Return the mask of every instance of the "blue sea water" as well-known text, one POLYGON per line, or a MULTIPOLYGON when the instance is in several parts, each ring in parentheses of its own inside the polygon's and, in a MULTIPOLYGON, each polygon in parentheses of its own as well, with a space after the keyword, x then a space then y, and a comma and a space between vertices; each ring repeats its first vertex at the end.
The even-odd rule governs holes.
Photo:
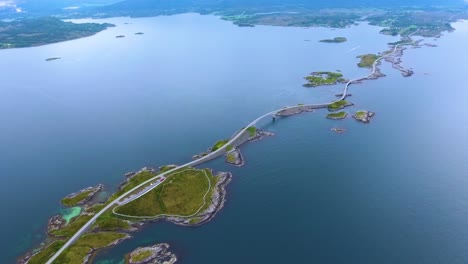
MULTIPOLYGON (((378 34, 379 28, 363 24, 345 29, 268 27, 241 28, 215 17, 186 14, 175 16, 137 19, 117 18, 102 20, 118 25, 92 37, 35 48, 0 51, 0 67, 5 77, 0 80, 0 170, 3 182, 0 186, 0 202, 5 213, 0 222, 5 228, 0 239, 0 246, 8 253, 0 255, 0 263, 13 263, 15 258, 42 241, 48 217, 60 212, 59 200, 64 196, 83 187, 104 183, 108 192, 118 185, 124 173, 143 167, 185 162, 217 140, 229 136, 260 114, 286 105, 333 100, 342 87, 302 88, 303 77, 312 71, 341 70, 348 79, 364 75, 369 71, 357 67, 356 55, 386 51, 386 43, 398 39, 378 34), (325 44, 318 39, 346 36, 349 41, 341 44, 325 44), (58 56, 62 59, 46 63, 45 58, 58 56), (146 34, 139 36, 133 34, 140 31, 146 34), (115 39, 120 33, 127 37, 115 39)), ((346 111, 366 109, 377 113, 371 124, 365 125, 352 120, 334 121, 325 119, 325 110, 262 123, 260 127, 275 132, 275 136, 245 146, 242 150, 247 164, 241 168, 226 166, 222 160, 216 160, 202 166, 233 172, 234 178, 228 188, 228 203, 212 222, 197 228, 178 227, 168 223, 149 224, 129 240, 98 255, 95 263, 120 263, 124 254, 140 246, 167 241, 182 263, 271 263, 294 262, 339 263, 466 263, 468 236, 468 164, 467 117, 465 79, 467 55, 463 48, 468 42, 468 23, 454 23, 457 30, 437 40, 426 39, 440 47, 406 50, 403 64, 414 69, 415 75, 406 79, 384 62, 382 68, 387 77, 351 87, 353 107, 346 111), (343 127, 348 131, 340 135, 330 132, 330 127, 343 127)))

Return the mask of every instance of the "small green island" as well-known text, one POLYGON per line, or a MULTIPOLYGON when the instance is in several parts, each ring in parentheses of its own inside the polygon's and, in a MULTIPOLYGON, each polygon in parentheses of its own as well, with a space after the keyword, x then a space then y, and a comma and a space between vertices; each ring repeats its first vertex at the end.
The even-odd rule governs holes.
POLYGON ((343 37, 336 37, 332 39, 324 39, 319 41, 319 42, 328 43, 343 43, 347 41, 347 38, 343 37))
POLYGON ((304 78, 309 82, 303 85, 305 87, 316 87, 324 85, 333 85, 339 82, 344 83, 348 81, 344 78, 342 73, 336 72, 320 71, 322 72, 313 72, 308 76, 304 78))
POLYGON ((49 57, 51 58, 47 58, 46 61, 52 61, 61 59, 61 57, 49 57))
POLYGON ((358 110, 353 116, 354 119, 363 123, 369 123, 371 119, 375 114, 376 113, 365 110, 358 110))
POLYGON ((379 59, 379 56, 375 54, 364 54, 356 57, 360 59, 360 62, 358 63, 358 67, 365 68, 371 68, 377 59, 379 59))
POLYGON ((335 112, 327 114, 326 118, 327 117, 329 119, 336 120, 345 119, 348 115, 348 113, 344 111, 339 111, 341 112, 335 112))
POLYGON ((155 245, 144 247, 140 247, 125 256, 125 264, 172 264, 177 262, 177 256, 169 250, 169 244, 165 243, 161 243, 155 245))
POLYGON ((328 106, 328 110, 332 112, 340 110, 346 107, 351 106, 354 104, 345 100, 339 100, 341 101, 337 101, 329 105, 328 106))

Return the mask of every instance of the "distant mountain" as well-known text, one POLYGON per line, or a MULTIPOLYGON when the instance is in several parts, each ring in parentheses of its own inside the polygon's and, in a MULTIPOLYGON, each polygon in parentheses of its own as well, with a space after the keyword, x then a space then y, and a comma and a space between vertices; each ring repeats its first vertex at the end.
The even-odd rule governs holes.
POLYGON ((198 8, 248 8, 282 6, 293 7, 322 8, 335 8, 344 7, 348 8, 361 7, 390 7, 413 6, 432 6, 441 5, 445 6, 454 5, 463 5, 466 0, 203 0, 199 1, 191 0, 124 0, 124 1, 105 7, 109 10, 134 10, 151 9, 198 8))

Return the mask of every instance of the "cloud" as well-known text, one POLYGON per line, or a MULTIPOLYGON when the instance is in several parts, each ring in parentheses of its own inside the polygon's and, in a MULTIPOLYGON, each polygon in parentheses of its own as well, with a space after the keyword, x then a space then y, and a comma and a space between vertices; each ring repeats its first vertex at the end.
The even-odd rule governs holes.
POLYGON ((20 8, 17 6, 15 1, 11 0, 0 0, 0 10, 3 9, 13 9, 17 12, 22 12, 21 8, 20 8))

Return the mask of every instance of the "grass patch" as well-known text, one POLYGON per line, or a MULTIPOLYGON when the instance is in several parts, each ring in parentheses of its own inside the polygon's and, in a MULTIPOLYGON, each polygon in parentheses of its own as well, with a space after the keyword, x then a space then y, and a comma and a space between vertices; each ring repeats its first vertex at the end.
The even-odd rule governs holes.
POLYGON ((347 117, 347 113, 343 111, 339 112, 331 113, 327 114, 327 118, 332 119, 343 119, 347 117))
POLYGON ((128 191, 132 189, 142 183, 156 176, 156 174, 149 171, 142 171, 128 180, 128 181, 122 188, 122 189, 116 192, 109 198, 107 202, 110 202, 114 200, 128 191))
POLYGON ((92 191, 93 190, 88 190, 90 191, 87 191, 80 193, 77 195, 73 197, 67 197, 62 199, 61 202, 64 206, 68 207, 72 207, 76 205, 82 201, 88 198, 88 196, 92 191))
POLYGON ((305 77, 305 79, 309 82, 303 85, 305 87, 315 87, 323 85, 331 85, 336 83, 339 81, 344 81, 343 76, 343 74, 336 72, 314 72, 310 75, 305 77))
POLYGON ((348 104, 349 106, 349 102, 345 100, 339 100, 341 101, 337 101, 329 105, 328 108, 329 111, 334 111, 339 110, 347 106, 348 104))
POLYGON ((161 173, 168 171, 177 167, 174 165, 164 165, 166 166, 162 166, 159 168, 161 173))
POLYGON ((133 254, 131 255, 131 259, 132 263, 135 262, 140 262, 144 260, 152 255, 152 251, 147 249, 148 250, 142 250, 135 254, 133 254))
POLYGON ((358 64, 359 67, 366 68, 371 68, 375 62, 379 57, 378 55, 374 54, 364 54, 366 55, 361 55, 356 58, 360 58, 360 62, 358 64))
POLYGON ((41 264, 45 263, 62 247, 65 243, 65 241, 59 240, 55 241, 46 248, 42 250, 38 253, 31 257, 29 261, 28 260, 28 264, 41 264))
POLYGON ((63 237, 68 238, 72 236, 87 222, 94 216, 91 215, 81 215, 81 216, 77 218, 69 224, 62 228, 57 230, 51 231, 51 234, 55 236, 63 237))
POLYGON ((123 220, 113 217, 109 217, 107 218, 100 218, 96 220, 96 222, 95 227, 99 228, 102 231, 110 231, 123 230, 127 230, 130 228, 130 224, 127 222, 123 220))
MULTIPOLYGON (((203 170, 189 169, 172 175, 163 183, 143 196, 131 202, 116 209, 117 213, 133 216, 156 216, 162 214, 180 215, 187 216, 196 212, 203 204, 203 198, 208 189, 209 184, 206 178, 203 170)), ((207 171, 208 178, 209 178, 213 188, 214 184, 212 173, 207 171)))
POLYGON ((86 234, 80 238, 77 242, 64 252, 58 257, 54 264, 78 264, 82 263, 84 258, 93 250, 99 249, 105 247, 111 243, 119 239, 126 237, 127 235, 122 233, 108 232, 103 232, 99 233, 92 233, 86 234))
POLYGON ((213 152, 221 148, 226 144, 227 144, 228 141, 229 143, 229 139, 225 139, 227 140, 221 140, 216 142, 215 144, 212 148, 212 152, 213 152))
POLYGON ((367 112, 365 111, 357 111, 355 114, 355 118, 358 119, 362 119, 366 117, 367 116, 367 112))
POLYGON ((248 133, 249 131, 249 136, 252 137, 254 137, 255 136, 257 132, 257 128, 253 126, 248 128, 247 129, 248 133))
POLYGON ((232 145, 228 145, 226 148, 226 151, 230 151, 233 150, 233 146, 232 145))
POLYGON ((233 153, 229 153, 227 156, 227 161, 231 163, 234 163, 236 159, 234 154, 233 153))

